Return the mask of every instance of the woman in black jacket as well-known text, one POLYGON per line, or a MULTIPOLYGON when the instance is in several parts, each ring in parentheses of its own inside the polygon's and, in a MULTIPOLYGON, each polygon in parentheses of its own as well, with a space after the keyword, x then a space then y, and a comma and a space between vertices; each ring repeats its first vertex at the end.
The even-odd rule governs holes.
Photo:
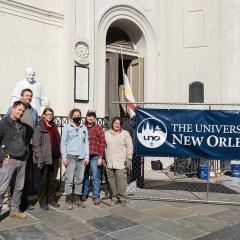
POLYGON ((48 206, 59 207, 56 201, 56 178, 59 166, 59 160, 61 156, 60 151, 60 136, 56 126, 53 120, 54 118, 54 111, 50 108, 45 108, 42 114, 41 119, 36 127, 34 131, 33 138, 33 160, 37 163, 40 170, 40 174, 39 199, 40 207, 44 210, 49 210, 48 206))

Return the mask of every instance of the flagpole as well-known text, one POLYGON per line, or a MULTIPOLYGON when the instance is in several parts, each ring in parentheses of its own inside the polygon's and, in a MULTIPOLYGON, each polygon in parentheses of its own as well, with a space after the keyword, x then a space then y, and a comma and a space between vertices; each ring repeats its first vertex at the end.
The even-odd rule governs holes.
POLYGON ((122 68, 122 72, 124 78, 124 72, 125 74, 123 61, 122 46, 121 48, 121 56, 122 68))
POLYGON ((122 70, 124 85, 125 98, 127 103, 127 107, 129 108, 130 112, 130 116, 134 116, 135 114, 134 110, 135 112, 136 105, 134 104, 135 100, 133 96, 132 90, 130 85, 129 80, 126 74, 125 73, 123 61, 122 47, 121 50, 121 56, 122 66, 122 70))
MULTIPOLYGON (((125 73, 123 61, 122 46, 121 48, 121 53, 120 51, 121 57, 122 68, 122 72, 123 82, 124 80, 124 75, 125 73)), ((125 83, 124 85, 124 96, 125 94, 125 83)), ((126 105, 126 112, 127 110, 127 103, 126 105)), ((125 98, 126 100, 126 95, 125 98)))

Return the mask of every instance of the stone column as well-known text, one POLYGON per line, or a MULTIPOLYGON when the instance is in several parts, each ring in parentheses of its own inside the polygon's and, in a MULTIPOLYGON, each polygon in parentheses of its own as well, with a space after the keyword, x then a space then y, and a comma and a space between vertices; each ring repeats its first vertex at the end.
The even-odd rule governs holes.
POLYGON ((221 101, 224 103, 240 103, 240 92, 239 94, 240 86, 240 16, 240 0, 221 0, 221 35, 220 39, 221 43, 221 101))

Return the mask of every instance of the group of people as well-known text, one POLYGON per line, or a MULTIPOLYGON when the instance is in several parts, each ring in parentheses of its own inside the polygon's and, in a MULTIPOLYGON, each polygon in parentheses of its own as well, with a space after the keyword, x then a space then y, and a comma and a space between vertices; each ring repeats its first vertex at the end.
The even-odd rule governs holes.
POLYGON ((27 216, 22 210, 34 208, 28 203, 29 167, 34 162, 39 170, 39 176, 38 199, 41 210, 48 210, 50 206, 55 207, 59 207, 56 195, 56 180, 59 167, 63 164, 65 167, 65 207, 69 210, 73 209, 74 205, 78 207, 85 207, 84 202, 88 197, 90 179, 92 183, 92 194, 94 205, 100 205, 100 193, 101 171, 103 163, 105 162, 107 175, 111 194, 111 204, 116 204, 127 205, 126 189, 127 173, 126 167, 131 165, 133 146, 130 134, 122 128, 123 123, 121 117, 115 117, 112 121, 110 129, 104 132, 101 126, 96 123, 96 111, 88 111, 86 115, 85 121, 82 121, 81 110, 76 108, 72 109, 69 114, 69 123, 63 128, 62 137, 59 133, 58 128, 54 122, 54 112, 52 108, 48 107, 44 109, 39 121, 37 111, 31 105, 33 94, 32 89, 26 88, 21 91, 21 100, 15 101, 8 111, 8 114, 0 122, 0 212, 3 205, 5 193, 9 190, 11 196, 10 211, 9 217, 26 218, 27 216))

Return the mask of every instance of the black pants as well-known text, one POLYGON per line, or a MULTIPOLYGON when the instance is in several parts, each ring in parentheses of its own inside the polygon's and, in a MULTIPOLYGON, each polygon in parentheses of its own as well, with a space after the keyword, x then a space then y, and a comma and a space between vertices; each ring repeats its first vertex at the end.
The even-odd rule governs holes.
MULTIPOLYGON (((36 179, 34 182, 35 177, 38 176, 39 172, 39 170, 36 165, 36 164, 33 163, 32 158, 32 146, 29 146, 29 147, 30 152, 27 160, 26 167, 25 181, 23 191, 20 208, 22 210, 26 210, 29 204, 28 202, 28 198, 29 194, 33 194, 34 193, 34 189, 33 189, 36 184, 36 179)), ((36 189, 37 187, 35 186, 35 187, 36 189)))
POLYGON ((51 202, 55 202, 56 194, 56 179, 58 171, 59 164, 59 160, 57 159, 53 159, 53 164, 51 165, 44 165, 44 166, 40 171, 40 182, 38 198, 39 198, 39 202, 41 206, 44 206, 51 202))

